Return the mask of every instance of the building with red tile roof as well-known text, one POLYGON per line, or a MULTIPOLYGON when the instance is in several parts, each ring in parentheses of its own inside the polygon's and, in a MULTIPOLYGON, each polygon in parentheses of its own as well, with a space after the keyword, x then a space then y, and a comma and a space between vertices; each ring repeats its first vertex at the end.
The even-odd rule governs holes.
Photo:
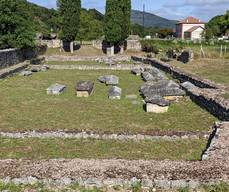
POLYGON ((205 22, 204 22, 199 19, 195 18, 191 16, 188 17, 178 22, 176 26, 176 34, 178 38, 183 39, 191 39, 189 40, 201 39, 202 37, 202 35, 205 30, 205 22))

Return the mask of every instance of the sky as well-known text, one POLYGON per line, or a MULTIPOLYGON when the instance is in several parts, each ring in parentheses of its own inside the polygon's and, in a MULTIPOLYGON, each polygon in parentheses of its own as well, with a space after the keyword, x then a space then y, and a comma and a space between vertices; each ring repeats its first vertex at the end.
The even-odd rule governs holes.
MULTIPOLYGON (((210 21, 208 20, 217 15, 221 15, 225 13, 228 8, 229 10, 229 0, 132 0, 132 9, 141 10, 143 9, 143 4, 145 4, 145 11, 170 19, 180 20, 188 16, 193 16, 198 18, 204 21, 210 21)), ((105 4, 105 0, 81 0, 82 4, 82 7, 87 8, 95 8, 104 14, 105 4)), ((50 8, 56 8, 56 0, 28 0, 31 2, 50 8)))

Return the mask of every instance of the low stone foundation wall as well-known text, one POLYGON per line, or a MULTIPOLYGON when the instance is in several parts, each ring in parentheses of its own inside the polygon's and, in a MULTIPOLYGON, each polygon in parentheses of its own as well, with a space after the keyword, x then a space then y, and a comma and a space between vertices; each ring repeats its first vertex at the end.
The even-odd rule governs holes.
POLYGON ((23 61, 23 55, 21 51, 17 49, 6 49, 4 50, 0 50, 0 69, 2 69, 19 63, 23 61))
POLYGON ((15 75, 14 74, 19 72, 27 68, 28 66, 28 64, 26 63, 21 63, 16 65, 15 65, 5 69, 0 70, 0 79, 3 79, 9 76, 15 75))
POLYGON ((197 89, 187 90, 186 91, 188 95, 189 95, 192 100, 200 106, 204 108, 212 114, 218 118, 223 121, 229 121, 229 100, 222 97, 215 93, 216 90, 208 89, 203 89, 195 88, 197 89))
POLYGON ((55 55, 51 56, 45 56, 46 61, 97 61, 111 59, 113 61, 130 61, 131 59, 131 57, 129 56, 116 56, 112 57, 106 56, 66 56, 55 55))
POLYGON ((209 80, 200 78, 194 75, 183 71, 176 67, 174 67, 168 64, 163 62, 156 59, 151 59, 142 57, 138 57, 132 56, 132 59, 136 61, 139 61, 144 63, 149 64, 163 71, 172 75, 173 77, 173 78, 177 79, 181 82, 189 81, 190 82, 198 87, 203 88, 211 88, 215 89, 219 88, 220 89, 224 89, 225 87, 219 84, 216 84, 216 83, 209 80))
POLYGON ((214 130, 209 140, 209 142, 205 152, 204 152, 202 156, 202 160, 213 160, 217 161, 225 159, 229 159, 229 122, 220 122, 222 123, 217 123, 214 128, 214 130))
POLYGON ((136 68, 145 67, 142 65, 136 65, 126 64, 122 64, 118 65, 110 66, 96 65, 76 65, 78 64, 73 65, 69 65, 63 64, 65 65, 49 65, 47 66, 51 69, 62 70, 115 70, 113 71, 118 70, 128 71, 134 69, 132 68, 136 68))

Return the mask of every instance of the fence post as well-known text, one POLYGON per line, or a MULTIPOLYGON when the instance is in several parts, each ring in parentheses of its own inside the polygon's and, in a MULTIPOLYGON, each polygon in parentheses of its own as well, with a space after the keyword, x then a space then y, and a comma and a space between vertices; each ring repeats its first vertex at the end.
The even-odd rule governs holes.
POLYGON ((220 52, 220 57, 222 57, 223 53, 223 45, 221 45, 220 52))
POLYGON ((205 58, 205 53, 203 49, 202 44, 201 45, 200 51, 201 53, 201 57, 204 58, 205 58))

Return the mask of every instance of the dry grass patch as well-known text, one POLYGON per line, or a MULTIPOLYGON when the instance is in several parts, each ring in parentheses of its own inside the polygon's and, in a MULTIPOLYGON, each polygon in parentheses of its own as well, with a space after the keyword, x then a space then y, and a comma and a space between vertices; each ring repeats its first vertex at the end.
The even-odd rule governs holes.
POLYGON ((195 74, 200 77, 209 79, 218 83, 222 83, 228 85, 229 85, 229 60, 217 59, 198 59, 186 64, 180 63, 182 62, 174 61, 173 61, 169 63, 184 70, 191 73, 195 74))

